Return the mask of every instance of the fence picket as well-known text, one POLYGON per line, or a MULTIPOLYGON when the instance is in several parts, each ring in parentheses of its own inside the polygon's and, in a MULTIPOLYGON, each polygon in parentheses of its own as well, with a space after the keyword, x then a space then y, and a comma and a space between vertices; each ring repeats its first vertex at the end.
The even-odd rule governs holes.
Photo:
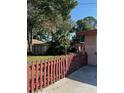
POLYGON ((62 71, 62 60, 60 56, 60 78, 62 79, 63 74, 62 71))
POLYGON ((53 62, 51 60, 51 85, 53 82, 53 62))
POLYGON ((59 80, 59 63, 58 65, 59 61, 58 63, 58 57, 57 59, 57 80, 59 80))
POLYGON ((48 60, 48 84, 49 86, 50 78, 50 60, 48 60))
POLYGON ((31 79, 32 79, 31 83, 32 87, 31 85, 32 89, 31 87, 31 92, 34 93, 34 86, 35 88, 34 83, 34 63, 32 61, 32 75, 31 79))
POLYGON ((28 63, 27 66, 27 93, 30 93, 30 68, 28 63))
POLYGON ((43 77, 42 72, 43 74, 42 70, 43 66, 42 68, 43 64, 42 66, 42 60, 40 63, 40 88, 42 89, 43 82, 42 79, 42 75, 43 77))
POLYGON ((44 64, 44 89, 46 86, 46 61, 44 64))
POLYGON ((65 66, 66 62, 63 58, 63 70, 64 76, 65 78, 66 68, 66 64, 65 66))
POLYGON ((53 61, 53 66, 54 66, 53 70, 54 68, 53 73, 54 73, 53 76, 53 82, 55 82, 55 70, 56 72, 55 67, 55 58, 53 61))
POLYGON ((58 78, 60 81, 60 57, 58 60, 58 70, 59 68, 58 73, 58 78))
POLYGON ((36 62, 36 90, 38 90, 39 85, 38 78, 39 78, 38 74, 39 70, 38 62, 36 62))
POLYGON ((68 57, 66 57, 66 74, 67 76, 68 66, 68 59, 67 61, 68 57))

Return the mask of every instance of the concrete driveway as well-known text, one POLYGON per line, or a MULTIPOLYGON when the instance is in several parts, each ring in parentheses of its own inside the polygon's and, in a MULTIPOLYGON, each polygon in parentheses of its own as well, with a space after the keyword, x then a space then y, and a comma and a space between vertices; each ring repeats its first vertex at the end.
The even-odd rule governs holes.
POLYGON ((42 92, 40 90, 39 93, 98 93, 97 92, 97 82, 96 84, 97 80, 97 67, 93 66, 88 66, 90 65, 86 66, 85 66, 76 71, 69 76, 63 79, 62 79, 59 81, 53 84, 42 90, 42 92))

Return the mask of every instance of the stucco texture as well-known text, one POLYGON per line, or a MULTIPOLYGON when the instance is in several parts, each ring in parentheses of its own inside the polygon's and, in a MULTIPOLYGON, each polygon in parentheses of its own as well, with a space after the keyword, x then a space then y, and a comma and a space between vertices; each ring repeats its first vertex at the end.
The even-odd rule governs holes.
POLYGON ((96 43, 97 45, 96 38, 96 34, 94 33, 95 34, 91 34, 85 35, 85 49, 87 53, 88 57, 88 64, 95 65, 97 65, 97 47, 96 43))

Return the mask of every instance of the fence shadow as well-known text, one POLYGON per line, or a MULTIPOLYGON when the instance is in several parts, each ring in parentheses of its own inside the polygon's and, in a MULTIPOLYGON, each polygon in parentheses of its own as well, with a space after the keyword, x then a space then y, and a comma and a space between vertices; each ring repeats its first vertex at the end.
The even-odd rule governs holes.
POLYGON ((68 60, 67 60, 69 64, 69 66, 68 70, 66 74, 66 76, 70 75, 71 73, 77 70, 82 67, 87 65, 87 55, 78 54, 76 55, 71 55, 70 53, 68 60))

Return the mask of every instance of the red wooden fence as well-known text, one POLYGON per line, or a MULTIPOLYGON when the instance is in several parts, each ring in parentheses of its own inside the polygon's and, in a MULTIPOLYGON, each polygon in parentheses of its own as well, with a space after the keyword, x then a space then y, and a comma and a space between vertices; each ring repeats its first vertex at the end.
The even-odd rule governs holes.
POLYGON ((40 89, 44 88, 53 83, 63 78, 68 75, 74 71, 78 69, 84 65, 86 65, 86 60, 85 56, 79 55, 72 55, 71 53, 71 55, 56 57, 52 59, 38 61, 34 62, 29 62, 33 64, 29 64, 28 62, 27 67, 27 93, 33 93, 39 89, 40 89))

